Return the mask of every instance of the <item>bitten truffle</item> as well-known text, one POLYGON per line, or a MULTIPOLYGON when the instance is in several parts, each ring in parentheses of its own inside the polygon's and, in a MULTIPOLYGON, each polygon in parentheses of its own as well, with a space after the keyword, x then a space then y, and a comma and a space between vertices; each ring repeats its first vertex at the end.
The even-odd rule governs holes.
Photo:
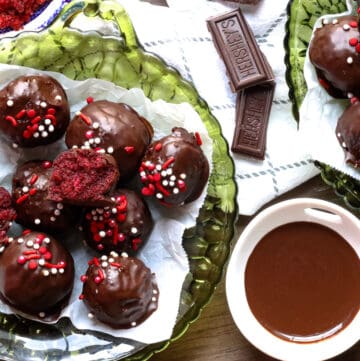
POLYGON ((16 212, 12 204, 11 196, 9 192, 4 188, 0 186, 0 243, 5 239, 8 231, 12 223, 16 218, 16 212))
POLYGON ((48 196, 50 200, 82 206, 107 206, 109 203, 106 197, 115 187, 119 178, 119 172, 115 161, 113 157, 109 155, 101 153, 91 149, 73 149, 60 153, 53 163, 53 167, 50 182, 48 196))
POLYGON ((48 199, 48 191, 51 173, 52 173, 52 161, 38 161, 29 161, 19 166, 15 172, 12 183, 12 193, 13 203, 17 213, 17 223, 34 230, 38 229, 45 230, 49 232, 54 231, 63 231, 74 225, 79 217, 80 212, 78 208, 61 202, 55 202, 48 199))
POLYGON ((19 237, 14 239, 8 237, 7 246, 2 246, 0 250, 0 292, 5 302, 22 312, 36 316, 42 319, 49 318, 58 314, 65 305, 72 290, 74 278, 74 266, 72 257, 68 251, 57 241, 53 238, 43 233, 37 232, 28 232, 19 237))
POLYGON ((182 128, 178 127, 172 129, 172 134, 152 143, 148 149, 144 157, 139 172, 143 184, 142 191, 143 196, 154 196, 163 204, 167 206, 179 206, 193 201, 199 197, 203 190, 207 182, 209 175, 209 163, 201 148, 201 140, 198 134, 193 134, 182 128))
POLYGON ((360 102, 356 102, 348 107, 341 116, 338 121, 335 132, 338 140, 345 152, 346 161, 356 167, 360 167, 360 102))
POLYGON ((357 16, 344 16, 331 20, 323 20, 323 24, 321 28, 316 29, 312 40, 309 47, 309 52, 310 60, 315 67, 320 83, 331 96, 338 98, 344 98, 356 96, 360 97, 360 90, 359 86, 360 80, 360 64, 359 41, 360 37, 358 27, 358 20, 357 16))
POLYGON ((60 83, 54 78, 44 75, 30 75, 19 77, 8 84, 5 88, 0 91, 0 129, 5 136, 12 142, 14 147, 18 146, 23 147, 33 147, 50 144, 62 137, 69 123, 70 117, 70 111, 67 96, 60 83))
POLYGON ((153 227, 153 220, 149 210, 146 204, 143 200, 136 192, 126 189, 119 189, 108 197, 110 205, 105 207, 91 208, 85 210, 85 215, 83 225, 83 229, 85 233, 85 239, 87 244, 94 249, 99 252, 108 254, 110 251, 125 252, 129 254, 134 255, 144 246, 150 234, 153 227))
POLYGON ((157 308, 159 293, 154 274, 153 275, 140 259, 124 256, 120 256, 115 252, 111 252, 109 256, 103 256, 99 259, 95 258, 89 262, 89 266, 86 274, 81 277, 83 284, 83 289, 80 299, 82 299, 90 312, 89 317, 94 317, 98 320, 114 328, 129 328, 134 327, 146 320, 157 308))
POLYGON ((120 173, 120 181, 126 180, 132 177, 136 172, 147 147, 151 142, 153 134, 153 128, 149 122, 128 105, 104 100, 89 102, 72 120, 67 130, 65 140, 68 147, 91 148, 104 151, 114 157, 118 165, 120 173))

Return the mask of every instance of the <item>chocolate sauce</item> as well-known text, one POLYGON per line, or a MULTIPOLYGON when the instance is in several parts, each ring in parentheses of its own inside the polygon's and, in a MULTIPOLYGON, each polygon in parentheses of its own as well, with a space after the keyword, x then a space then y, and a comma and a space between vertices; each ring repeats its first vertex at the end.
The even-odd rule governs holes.
POLYGON ((246 296, 250 307, 257 320, 273 334, 285 340, 297 342, 314 342, 331 336, 345 328, 358 313, 360 305, 360 260, 354 249, 336 232, 324 226, 315 223, 305 222, 294 222, 276 228, 264 236, 257 245, 250 256, 246 266, 245 277, 246 296))

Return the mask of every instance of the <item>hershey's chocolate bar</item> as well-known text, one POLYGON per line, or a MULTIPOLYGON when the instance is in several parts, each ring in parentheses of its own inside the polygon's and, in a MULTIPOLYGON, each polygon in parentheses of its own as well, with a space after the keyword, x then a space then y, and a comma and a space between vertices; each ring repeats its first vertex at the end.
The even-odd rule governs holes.
POLYGON ((266 138, 267 128, 275 87, 274 83, 263 85, 259 85, 247 88, 238 94, 236 106, 236 125, 231 150, 236 153, 243 154, 263 160, 265 155, 266 138))
POLYGON ((216 17, 212 17, 207 20, 207 26, 213 38, 214 43, 225 64, 230 81, 231 88, 235 92, 239 91, 248 87, 267 82, 272 82, 274 77, 270 67, 262 54, 253 34, 246 21, 240 9, 237 9, 216 17))

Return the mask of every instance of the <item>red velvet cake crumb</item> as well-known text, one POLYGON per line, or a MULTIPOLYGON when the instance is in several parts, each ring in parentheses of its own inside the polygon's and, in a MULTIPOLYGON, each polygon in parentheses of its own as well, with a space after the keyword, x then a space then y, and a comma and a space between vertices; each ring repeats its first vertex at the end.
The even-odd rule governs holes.
POLYGON ((4 239, 11 225, 11 222, 15 220, 16 216, 16 212, 12 206, 11 196, 8 191, 4 188, 0 186, 0 241, 4 239))
POLYGON ((90 149, 73 149, 61 153, 55 160, 53 164, 53 171, 50 179, 49 198, 54 201, 86 206, 105 206, 108 202, 105 197, 108 193, 114 189, 119 178, 119 172, 115 160, 112 156, 94 151, 90 149))

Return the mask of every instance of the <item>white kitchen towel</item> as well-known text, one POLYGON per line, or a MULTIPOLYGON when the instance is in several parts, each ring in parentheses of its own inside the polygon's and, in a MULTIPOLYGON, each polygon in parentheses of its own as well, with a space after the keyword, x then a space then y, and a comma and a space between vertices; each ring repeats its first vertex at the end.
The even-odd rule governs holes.
MULTIPOLYGON (((304 182, 318 173, 312 162, 306 155, 306 144, 302 144, 298 135, 298 126, 292 115, 292 105, 288 95, 288 87, 285 80, 285 70, 283 41, 285 34, 286 12, 287 0, 267 1, 262 0, 257 6, 242 6, 241 8, 260 46, 270 63, 276 78, 276 88, 269 122, 265 160, 261 161, 231 153, 235 163, 238 189, 237 200, 240 214, 252 215, 263 205, 274 198, 304 182)), ((194 83, 200 95, 208 103, 213 114, 220 122, 224 135, 231 146, 235 124, 235 105, 236 95, 231 92, 223 62, 216 51, 210 34, 207 29, 206 19, 231 10, 237 7, 236 3, 220 1, 192 0, 167 0, 169 8, 151 5, 140 1, 128 0, 118 0, 126 9, 129 14, 140 42, 146 50, 158 54, 168 63, 178 69, 184 78, 194 83)))
MULTIPOLYGON (((241 9, 256 37, 258 44, 270 63, 276 78, 276 88, 268 128, 265 161, 260 161, 230 152, 234 160, 236 171, 235 177, 238 187, 237 201, 240 215, 252 215, 263 205, 283 193, 297 186, 318 173, 306 151, 306 144, 301 143, 298 133, 298 126, 292 115, 292 105, 288 95, 288 87, 285 80, 284 48, 285 24, 287 19, 286 8, 288 0, 267 1, 262 0, 256 5, 243 5, 241 9)), ((215 48, 210 34, 207 29, 206 19, 226 12, 240 6, 233 2, 198 0, 167 0, 169 7, 157 6, 138 0, 116 0, 123 5, 129 14, 140 42, 146 50, 157 54, 169 64, 177 68, 185 79, 193 82, 201 97, 208 103, 213 114, 219 121, 228 144, 231 145, 235 126, 235 108, 236 94, 231 92, 225 67, 215 48)))

